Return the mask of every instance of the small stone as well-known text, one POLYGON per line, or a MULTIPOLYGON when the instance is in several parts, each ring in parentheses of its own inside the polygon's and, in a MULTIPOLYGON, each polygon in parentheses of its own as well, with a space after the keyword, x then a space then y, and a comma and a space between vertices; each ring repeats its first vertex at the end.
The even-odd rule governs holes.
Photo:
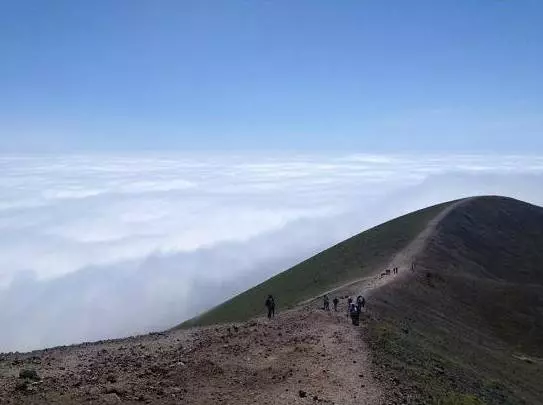
POLYGON ((95 396, 99 394, 101 390, 100 389, 99 387, 93 386, 88 390, 87 394, 91 396, 95 396))
POLYGON ((121 403, 121 399, 119 397, 116 393, 110 393, 103 396, 103 399, 106 404, 114 404, 121 403))
POLYGON ((306 397, 307 393, 304 391, 303 390, 299 390, 299 397, 304 398, 306 397))

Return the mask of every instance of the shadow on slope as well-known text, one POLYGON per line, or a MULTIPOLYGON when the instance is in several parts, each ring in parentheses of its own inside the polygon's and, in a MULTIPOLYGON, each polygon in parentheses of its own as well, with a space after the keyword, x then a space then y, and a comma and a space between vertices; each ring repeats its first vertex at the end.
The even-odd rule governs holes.
POLYGON ((374 365, 384 382, 391 385, 391 404, 407 396, 412 396, 410 403, 475 404, 543 404, 543 283, 543 208, 501 197, 482 197, 468 201, 453 210, 439 224, 424 251, 418 258, 416 272, 387 285, 374 292, 372 302, 374 318, 370 323, 367 336, 374 353, 374 365))
POLYGON ((283 310, 347 282, 368 276, 378 267, 386 264, 391 256, 404 248, 414 237, 420 233, 431 220, 450 204, 450 202, 423 209, 398 218, 361 233, 322 252, 299 264, 240 294, 194 319, 184 322, 181 327, 199 326, 234 321, 243 321, 263 313, 265 297, 269 294, 274 294, 279 310, 283 310))

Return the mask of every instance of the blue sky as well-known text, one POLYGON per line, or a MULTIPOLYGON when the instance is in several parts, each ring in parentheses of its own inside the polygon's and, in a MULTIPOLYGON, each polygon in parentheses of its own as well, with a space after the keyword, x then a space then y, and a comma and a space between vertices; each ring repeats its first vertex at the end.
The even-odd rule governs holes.
POLYGON ((164 1, 22 1, 0 2, 0 151, 135 150, 241 150, 397 152, 509 152, 538 153, 543 151, 543 2, 538 0, 416 1, 164 1))

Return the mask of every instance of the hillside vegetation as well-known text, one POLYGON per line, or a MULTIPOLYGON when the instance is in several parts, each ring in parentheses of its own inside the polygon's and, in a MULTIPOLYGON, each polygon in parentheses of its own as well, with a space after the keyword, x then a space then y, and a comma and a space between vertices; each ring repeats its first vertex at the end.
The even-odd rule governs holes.
POLYGON ((269 294, 274 294, 279 311, 353 280, 368 276, 375 270, 385 265, 392 256, 403 248, 424 229, 428 222, 452 203, 448 202, 417 211, 390 221, 354 236, 273 277, 203 314, 182 324, 181 327, 198 326, 235 321, 243 321, 263 313, 265 297, 269 294))
POLYGON ((395 381, 391 388, 400 398, 402 391, 417 391, 419 403, 468 404, 542 404, 543 398, 543 209, 520 201, 497 197, 483 197, 470 200, 451 211, 439 224, 419 258, 416 273, 411 277, 402 278, 375 291, 372 296, 372 320, 368 329, 368 337, 374 357, 375 367, 383 372, 383 382, 395 381))

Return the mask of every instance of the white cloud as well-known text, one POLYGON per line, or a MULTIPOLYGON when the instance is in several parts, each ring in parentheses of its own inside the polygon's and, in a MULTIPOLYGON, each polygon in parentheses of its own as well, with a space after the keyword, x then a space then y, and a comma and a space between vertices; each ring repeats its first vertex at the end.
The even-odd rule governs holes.
POLYGON ((8 332, 0 334, 0 350, 25 349, 126 335, 171 326, 324 248, 370 226, 404 213, 438 202, 474 194, 504 194, 543 205, 543 156, 519 156, 432 155, 426 156, 383 155, 315 156, 180 156, 163 154, 140 156, 0 156, 0 322, 8 332))

